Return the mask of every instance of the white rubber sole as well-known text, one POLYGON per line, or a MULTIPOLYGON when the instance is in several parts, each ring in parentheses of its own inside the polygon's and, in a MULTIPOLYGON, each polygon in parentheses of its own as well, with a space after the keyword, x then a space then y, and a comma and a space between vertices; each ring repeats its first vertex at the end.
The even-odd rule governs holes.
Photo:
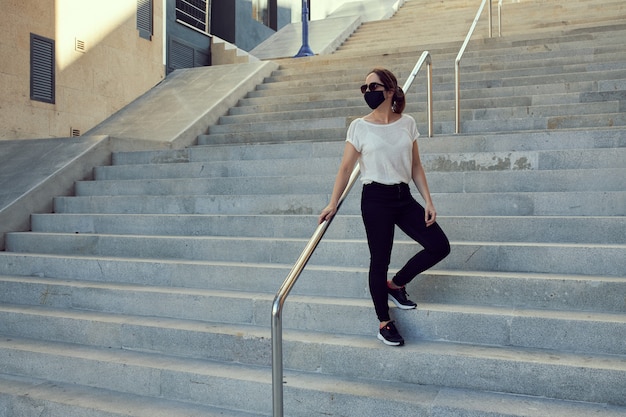
POLYGON ((386 345, 391 346, 401 346, 405 343, 403 342, 392 342, 387 340, 379 333, 378 332, 377 338, 381 341, 386 345))
POLYGON ((410 306, 404 305, 399 302, 390 294, 388 295, 388 299, 394 303, 397 307, 401 309, 406 310, 416 309, 417 306, 416 305, 410 306))

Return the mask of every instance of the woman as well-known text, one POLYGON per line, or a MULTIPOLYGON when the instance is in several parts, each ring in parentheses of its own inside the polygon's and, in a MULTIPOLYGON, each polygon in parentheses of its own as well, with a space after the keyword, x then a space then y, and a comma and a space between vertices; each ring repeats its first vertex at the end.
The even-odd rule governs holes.
POLYGON ((405 107, 405 96, 395 77, 388 69, 376 68, 369 73, 361 90, 372 112, 364 117, 354 120, 349 127, 344 152, 337 175, 329 204, 322 211, 319 217, 319 223, 332 218, 336 214, 338 201, 345 188, 356 163, 360 163, 362 189, 361 210, 370 252, 369 289, 380 325, 377 337, 386 345, 401 346, 404 342, 389 314, 389 299, 401 309, 414 309, 417 305, 407 298, 405 287, 413 278, 445 258, 450 252, 449 240, 436 222, 436 211, 431 198, 425 174, 420 159, 417 141, 419 135, 414 118, 402 113, 405 107), (395 225, 424 247, 404 265, 390 281, 386 280, 392 249, 395 225), (412 179, 425 202, 424 208, 412 197, 408 185, 412 179))

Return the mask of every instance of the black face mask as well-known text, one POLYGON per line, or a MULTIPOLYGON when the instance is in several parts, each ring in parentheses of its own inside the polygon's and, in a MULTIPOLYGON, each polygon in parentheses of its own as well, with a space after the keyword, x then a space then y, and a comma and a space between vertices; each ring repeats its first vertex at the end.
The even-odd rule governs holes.
POLYGON ((371 109, 375 109, 379 107, 385 100, 384 93, 384 91, 369 91, 364 94, 364 98, 368 105, 371 109))

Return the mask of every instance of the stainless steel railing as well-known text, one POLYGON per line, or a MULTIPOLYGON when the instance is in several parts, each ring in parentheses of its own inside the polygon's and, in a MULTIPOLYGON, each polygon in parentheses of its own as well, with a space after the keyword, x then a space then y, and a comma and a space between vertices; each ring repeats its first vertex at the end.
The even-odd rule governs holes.
MULTIPOLYGON (((467 46, 474 31, 487 1, 489 1, 488 15, 489 21, 489 37, 492 38, 492 0, 483 0, 479 8, 469 31, 455 60, 455 105, 456 109, 455 126, 455 133, 459 134, 461 129, 460 92, 460 62, 467 46)), ((498 31, 500 37, 501 35, 501 20, 502 0, 499 0, 498 7, 498 31)))
POLYGON ((412 84, 423 65, 427 64, 427 95, 428 129, 428 136, 433 137, 433 108, 432 101, 433 103, 432 92, 432 59, 429 51, 424 51, 417 62, 402 88, 405 93, 409 90, 412 84))
MULTIPOLYGON (((273 402, 273 417, 283 417, 284 413, 283 392, 282 313, 285 302, 289 294, 314 251, 334 218, 329 219, 318 225, 318 226, 278 291, 274 299, 272 306, 271 334, 272 340, 272 380, 273 402)), ((403 87, 405 94, 409 90, 419 71, 424 64, 428 66, 427 81, 427 88, 429 137, 432 137, 433 123, 432 112, 432 61, 428 51, 424 51, 409 76, 403 87)), ((338 202, 338 211, 360 174, 360 167, 357 163, 338 202)))

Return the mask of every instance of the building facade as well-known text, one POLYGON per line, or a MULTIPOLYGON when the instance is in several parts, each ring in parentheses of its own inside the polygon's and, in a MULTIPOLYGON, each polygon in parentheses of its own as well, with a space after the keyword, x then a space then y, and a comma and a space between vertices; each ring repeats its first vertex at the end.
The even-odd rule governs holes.
MULTIPOLYGON (((211 65, 211 33, 245 50, 249 51, 286 25, 301 20, 302 0, 109 0, 105 1, 67 0, 0 0, 0 119, 0 140, 80 136, 153 87, 175 69, 211 65)), ((319 19, 326 15, 330 4, 337 6, 345 0, 314 0, 312 15, 316 9, 319 19)))
POLYGON ((0 39, 0 139, 63 137, 79 135, 120 109, 164 78, 165 74, 163 55, 163 5, 160 1, 138 0, 110 0, 103 2, 76 0, 1 0, 0 25, 3 35, 0 39))

